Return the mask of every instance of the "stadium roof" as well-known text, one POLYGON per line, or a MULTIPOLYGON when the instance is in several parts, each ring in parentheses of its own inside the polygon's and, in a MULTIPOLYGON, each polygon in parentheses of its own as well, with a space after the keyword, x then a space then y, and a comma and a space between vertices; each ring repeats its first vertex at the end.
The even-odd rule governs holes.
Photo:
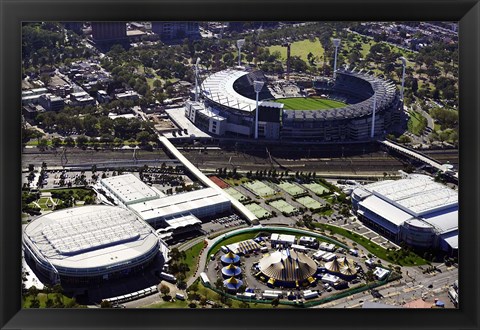
POLYGON ((113 267, 142 256, 158 246, 159 239, 151 227, 130 211, 122 208, 109 206, 96 205, 61 210, 44 215, 27 225, 24 230, 24 239, 28 241, 28 246, 33 249, 37 257, 47 260, 59 270, 63 268, 85 270, 113 267))
POLYGON ((416 174, 410 175, 405 179, 394 181, 389 180, 371 184, 365 185, 362 189, 370 192, 382 199, 392 203, 415 216, 426 216, 430 213, 454 207, 458 204, 458 192, 434 181, 430 176, 416 174))
POLYGON ((362 72, 357 72, 340 68, 337 70, 337 74, 342 75, 355 77, 369 83, 373 91, 373 94, 367 96, 367 99, 358 103, 348 105, 340 108, 316 110, 284 110, 284 119, 297 121, 306 120, 330 120, 359 117, 371 115, 373 111, 374 94, 376 94, 376 112, 381 112, 393 102, 397 93, 394 83, 362 72))
POLYGON ((114 176, 107 178, 101 180, 101 184, 106 187, 109 191, 113 192, 119 198, 122 203, 127 204, 153 199, 161 197, 161 195, 144 183, 133 174, 123 174, 125 175, 114 176))
POLYGON ((358 203, 367 209, 381 216, 390 222, 398 226, 399 226, 405 221, 412 218, 412 215, 399 208, 392 204, 376 196, 371 196, 358 203))
POLYGON ((411 175, 406 179, 392 181, 388 184, 376 186, 372 187, 368 185, 364 187, 382 198, 398 204, 402 208, 409 211, 416 216, 422 215, 442 209, 458 205, 458 192, 434 181, 430 177, 423 175, 411 175))
MULTIPOLYGON (((253 112, 256 108, 256 100, 248 98, 239 94, 239 93, 235 91, 233 85, 236 80, 250 73, 242 70, 227 69, 215 73, 207 77, 202 84, 202 91, 204 96, 214 102, 223 106, 230 107, 248 112, 253 112)), ((259 106, 279 108, 283 108, 283 104, 275 102, 265 101, 259 101, 259 106)))
POLYGON ((205 188, 199 190, 167 196, 162 198, 156 199, 134 204, 129 206, 133 210, 143 219, 148 222, 154 220, 178 214, 183 214, 188 213, 195 209, 211 206, 214 206, 220 203, 230 202, 226 197, 212 188, 205 188))

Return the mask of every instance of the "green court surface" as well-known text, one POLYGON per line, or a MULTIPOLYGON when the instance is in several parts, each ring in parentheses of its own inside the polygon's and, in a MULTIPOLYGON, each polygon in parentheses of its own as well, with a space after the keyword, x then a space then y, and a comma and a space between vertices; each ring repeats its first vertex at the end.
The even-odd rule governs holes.
POLYGON ((315 200, 309 196, 304 196, 306 197, 303 197, 296 199, 297 202, 301 204, 307 208, 312 211, 316 211, 321 209, 323 206, 321 203, 315 200))
POLYGON ((276 191, 271 188, 262 182, 260 181, 255 181, 251 182, 248 182, 243 184, 243 186, 257 196, 262 197, 272 196, 276 194, 276 191))
POLYGON ((315 193, 315 194, 320 196, 321 195, 328 193, 329 193, 329 189, 320 184, 316 183, 310 183, 308 184, 303 184, 304 187, 310 190, 315 193))
POLYGON ((276 99, 275 101, 279 103, 284 103, 284 109, 289 110, 325 110, 334 108, 338 108, 346 106, 346 104, 342 102, 337 101, 318 97, 298 97, 294 98, 288 98, 276 99))
POLYGON ((248 198, 233 188, 231 187, 224 189, 225 193, 226 192, 234 198, 241 202, 248 200, 248 198))
POLYGON ((289 181, 284 181, 279 184, 277 184, 277 186, 284 190, 290 195, 294 197, 299 196, 303 194, 307 193, 307 190, 296 184, 288 182, 289 181))
POLYGON ((255 215, 258 219, 262 219, 267 218, 271 216, 271 213, 258 204, 256 203, 251 203, 244 206, 255 215))
POLYGON ((274 201, 268 203, 277 209, 282 213, 289 215, 291 215, 299 210, 282 199, 274 201))

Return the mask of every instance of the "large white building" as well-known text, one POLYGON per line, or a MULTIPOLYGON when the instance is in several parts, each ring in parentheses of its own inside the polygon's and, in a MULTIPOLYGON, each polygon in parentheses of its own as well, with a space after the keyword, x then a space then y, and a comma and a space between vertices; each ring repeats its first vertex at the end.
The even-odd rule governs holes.
POLYGON ((35 270, 42 274, 52 283, 60 282, 78 285, 121 277, 145 268, 160 252, 166 260, 168 253, 168 247, 158 236, 151 227, 131 211, 123 208, 101 205, 94 205, 61 210, 43 215, 27 225, 24 230, 23 239, 23 246, 25 258, 34 262, 35 270))
POLYGON ((156 228, 162 228, 162 237, 167 232, 171 232, 180 230, 185 231, 189 225, 191 229, 202 222, 197 218, 202 218, 211 216, 231 210, 231 201, 223 194, 217 190, 211 187, 193 191, 167 196, 157 189, 149 186, 132 174, 125 174, 123 175, 102 179, 100 182, 101 187, 117 200, 117 201, 136 213, 139 217, 151 225, 156 228))
POLYGON ((101 186, 116 198, 120 202, 125 205, 137 203, 155 199, 165 196, 163 193, 147 185, 134 175, 132 174, 124 174, 122 175, 114 176, 100 180, 101 186))
POLYGON ((144 220, 156 228, 167 219, 177 215, 188 214, 193 214, 195 217, 202 218, 229 211, 231 207, 231 202, 224 196, 211 187, 198 190, 177 194, 142 202, 129 205, 129 208, 135 212, 144 220))
POLYGON ((430 177, 413 173, 406 178, 397 181, 385 180, 356 188, 352 193, 352 203, 360 220, 372 227, 391 240, 398 242, 403 242, 410 246, 425 249, 439 249, 451 253, 457 253, 458 249, 458 192, 441 184, 436 182, 430 177))

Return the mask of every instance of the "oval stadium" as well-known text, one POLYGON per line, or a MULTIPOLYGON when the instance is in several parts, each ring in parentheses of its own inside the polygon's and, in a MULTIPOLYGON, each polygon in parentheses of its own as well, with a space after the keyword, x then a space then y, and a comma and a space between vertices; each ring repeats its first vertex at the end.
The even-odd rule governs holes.
POLYGON ((268 79, 262 71, 250 71, 238 66, 236 69, 226 69, 207 76, 200 84, 198 101, 188 101, 185 107, 185 116, 199 128, 215 137, 256 138, 255 128, 256 118, 256 94, 253 81, 260 81, 264 83, 258 94, 258 138, 266 140, 333 142, 355 142, 382 138, 400 121, 402 109, 399 93, 393 82, 359 71, 340 69, 336 71, 336 79, 319 77, 297 82, 268 79), (374 124, 372 137, 372 120, 374 124))
POLYGON ((152 228, 138 217, 133 212, 119 207, 96 205, 61 210, 44 215, 29 224, 25 228, 23 238, 23 245, 25 257, 36 270, 52 283, 60 282, 75 285, 84 284, 122 277, 146 267, 157 255, 161 247, 161 242, 152 228))

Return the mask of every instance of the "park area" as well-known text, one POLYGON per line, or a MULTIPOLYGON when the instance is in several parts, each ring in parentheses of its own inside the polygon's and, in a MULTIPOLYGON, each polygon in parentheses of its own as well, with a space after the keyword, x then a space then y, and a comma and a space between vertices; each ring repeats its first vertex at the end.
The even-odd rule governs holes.
POLYGON ((317 97, 298 97, 294 98, 289 98, 275 99, 276 102, 284 104, 284 109, 289 110, 325 110, 335 108, 340 108, 346 106, 345 103, 333 100, 317 97))
MULTIPOLYGON (((314 57, 323 58, 324 50, 317 37, 313 41, 306 39, 302 40, 291 43, 291 56, 299 56, 300 58, 308 63, 308 54, 311 53, 314 57)), ((287 55, 287 48, 281 45, 272 45, 274 46, 267 47, 272 55, 276 51, 280 52, 280 55, 283 61, 286 61, 287 55)))
POLYGON ((303 184, 304 187, 308 189, 314 193, 318 196, 324 195, 325 194, 330 193, 329 189, 326 187, 320 184, 316 183, 309 183, 307 184, 303 184))
POLYGON ((262 182, 260 181, 254 181, 252 182, 248 182, 243 184, 244 187, 257 196, 265 198, 265 197, 272 196, 276 194, 276 191, 271 188, 262 182))
POLYGON ((288 182, 289 181, 284 181, 279 184, 276 185, 285 191, 290 195, 293 197, 296 197, 307 193, 307 190, 302 188, 302 187, 294 183, 288 182))
POLYGON ((237 200, 241 202, 244 202, 250 199, 244 195, 233 188, 231 187, 227 188, 223 190, 228 193, 231 196, 237 200))
POLYGON ((278 199, 280 200, 277 200, 269 202, 269 205, 279 210, 282 214, 287 215, 292 215, 298 211, 299 210, 288 203, 284 200, 282 199, 278 199))
POLYGON ((301 204, 305 207, 311 211, 316 211, 320 210, 323 206, 321 203, 315 200, 309 196, 304 196, 306 197, 303 197, 296 199, 297 202, 301 204))
POLYGON ((421 135, 424 129, 426 128, 427 124, 427 119, 424 117, 418 112, 414 111, 410 111, 409 114, 409 118, 407 126, 408 126, 408 131, 413 134, 417 135, 421 135))
POLYGON ((258 204, 256 203, 251 203, 244 206, 250 211, 259 219, 263 219, 267 218, 271 216, 271 213, 258 204))

